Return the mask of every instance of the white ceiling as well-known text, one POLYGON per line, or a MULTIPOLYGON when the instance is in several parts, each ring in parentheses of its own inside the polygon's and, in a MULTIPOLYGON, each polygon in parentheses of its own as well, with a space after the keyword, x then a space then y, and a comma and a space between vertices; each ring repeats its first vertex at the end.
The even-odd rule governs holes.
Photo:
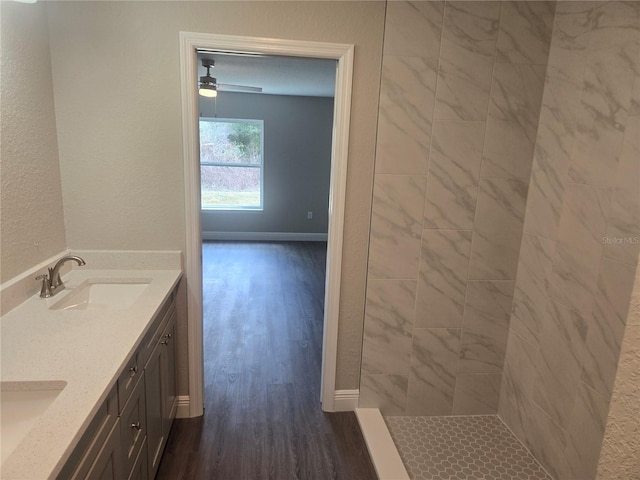
POLYGON ((198 52, 199 65, 198 70, 198 77, 206 75, 206 70, 201 63, 201 58, 211 58, 215 60, 215 67, 211 69, 211 75, 216 78, 218 83, 262 87, 262 94, 334 97, 336 65, 336 60, 316 59, 293 57, 253 55, 235 55, 217 52, 198 52))

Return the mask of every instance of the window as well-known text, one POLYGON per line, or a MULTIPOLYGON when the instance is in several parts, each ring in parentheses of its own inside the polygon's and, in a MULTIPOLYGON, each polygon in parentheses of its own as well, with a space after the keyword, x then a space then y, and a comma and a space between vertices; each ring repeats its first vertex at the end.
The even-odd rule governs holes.
POLYGON ((199 123, 200 127, 201 200, 202 209, 262 209, 263 205, 263 120, 250 120, 201 118, 199 123))

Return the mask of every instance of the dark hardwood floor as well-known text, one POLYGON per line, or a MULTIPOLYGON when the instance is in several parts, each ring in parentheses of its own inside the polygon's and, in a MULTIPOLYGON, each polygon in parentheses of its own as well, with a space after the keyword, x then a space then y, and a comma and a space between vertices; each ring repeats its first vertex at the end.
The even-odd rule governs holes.
POLYGON ((180 419, 175 421, 159 471, 157 479, 208 479, 234 480, 283 479, 319 480, 336 479, 364 480, 377 478, 353 413, 322 413, 320 401, 320 388, 326 242, 243 243, 206 242, 203 246, 205 377, 205 416, 195 419, 180 419))

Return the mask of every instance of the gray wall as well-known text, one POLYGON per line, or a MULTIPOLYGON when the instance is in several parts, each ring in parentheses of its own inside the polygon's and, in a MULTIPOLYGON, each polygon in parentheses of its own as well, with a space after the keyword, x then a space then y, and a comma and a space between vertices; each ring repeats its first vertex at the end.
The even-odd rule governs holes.
POLYGON ((221 92, 215 104, 212 99, 200 97, 200 112, 202 117, 214 117, 216 112, 218 118, 264 119, 264 209, 260 211, 224 211, 202 210, 202 229, 204 238, 211 238, 210 232, 273 232, 296 233, 326 233, 328 226, 328 205, 333 109, 333 98, 249 94, 221 92), (313 220, 307 220, 307 211, 313 211, 313 220))

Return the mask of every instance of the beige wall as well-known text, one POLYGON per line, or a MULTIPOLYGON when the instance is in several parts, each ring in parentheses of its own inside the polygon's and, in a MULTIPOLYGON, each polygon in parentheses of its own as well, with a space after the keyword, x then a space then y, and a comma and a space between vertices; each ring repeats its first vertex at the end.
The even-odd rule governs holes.
POLYGON ((360 406, 379 407, 385 415, 427 415, 488 414, 497 412, 512 296, 522 232, 526 196, 536 134, 554 12, 554 2, 392 2, 388 3, 384 44, 382 84, 379 117, 372 224, 365 318, 360 406))
POLYGON ((65 232, 51 75, 48 34, 44 4, 28 5, 11 2, 1 2, 1 45, 2 65, 0 82, 1 86, 0 141, 1 148, 0 163, 0 252, 0 284, 65 250, 65 232))
POLYGON ((613 390, 602 448, 599 462, 597 479, 602 480, 627 480, 640 477, 640 269, 637 269, 630 310, 622 343, 620 358, 613 390))
MULTIPOLYGON (((178 34, 183 31, 241 35, 356 44, 348 169, 339 332, 337 389, 349 389, 358 387, 367 252, 384 13, 383 2, 47 2, 53 77, 68 245, 73 249, 185 249, 183 168, 181 144, 179 47, 178 34)), ((180 354, 184 362, 186 346, 183 342, 180 354)))

